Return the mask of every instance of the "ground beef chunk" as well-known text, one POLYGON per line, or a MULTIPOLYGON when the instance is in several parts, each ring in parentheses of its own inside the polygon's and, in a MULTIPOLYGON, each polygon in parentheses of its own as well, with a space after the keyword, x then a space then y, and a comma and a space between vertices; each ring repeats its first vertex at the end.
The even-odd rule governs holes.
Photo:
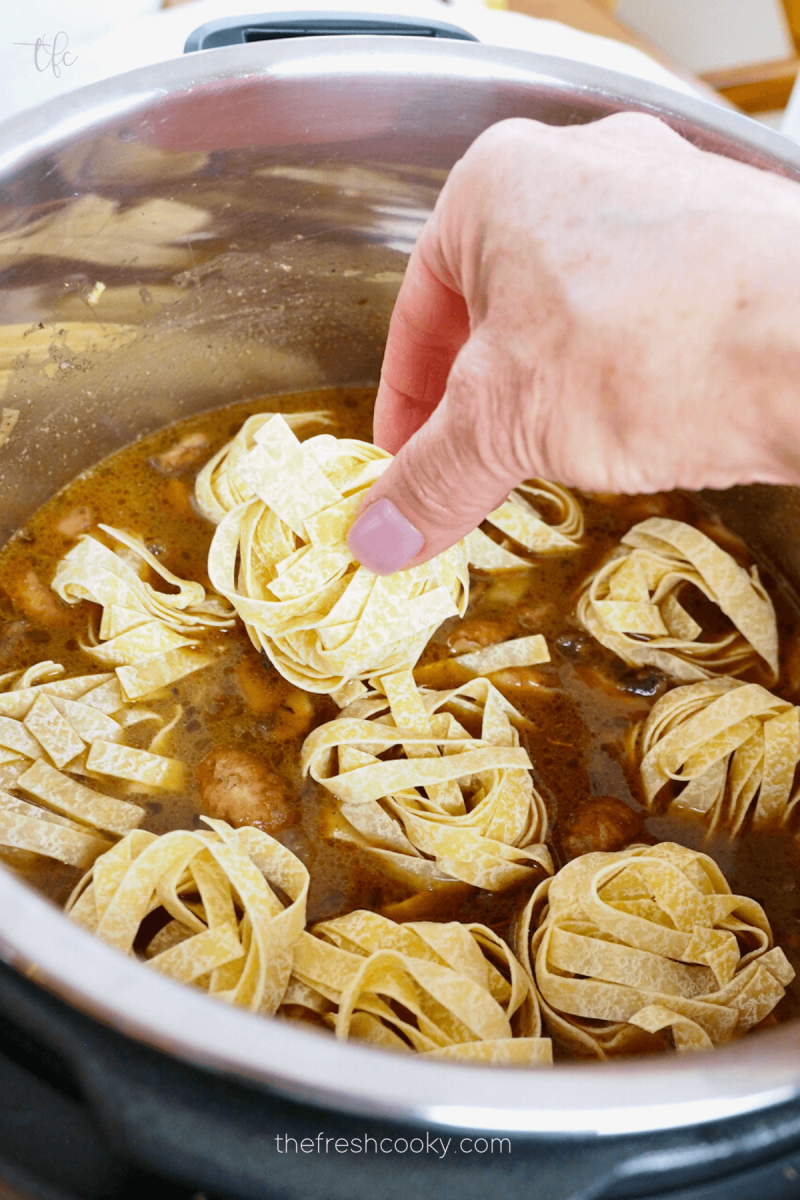
POLYGON ((291 798, 289 781, 273 770, 261 757, 250 752, 225 746, 215 746, 200 763, 196 773, 202 796, 202 811, 207 815, 224 820, 234 826, 253 825, 274 836, 281 830, 299 820, 298 808, 291 798))
POLYGON ((69 619, 69 609, 41 579, 32 568, 4 583, 5 587, 16 607, 20 610, 35 624, 48 628, 63 626, 69 619))
POLYGON ((447 645, 452 654, 468 653, 506 640, 509 635, 509 620, 503 621, 485 618, 468 618, 458 623, 447 638, 447 645))
POLYGON ((620 850, 639 837, 642 827, 642 817, 621 800, 611 796, 600 796, 585 802, 567 824, 561 839, 567 857, 571 859, 587 853, 598 851, 606 852, 620 850))

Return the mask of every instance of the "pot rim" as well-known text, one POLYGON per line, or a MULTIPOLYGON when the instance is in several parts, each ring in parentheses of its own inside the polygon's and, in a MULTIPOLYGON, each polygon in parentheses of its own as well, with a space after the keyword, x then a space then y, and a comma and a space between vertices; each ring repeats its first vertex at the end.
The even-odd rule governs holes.
MULTIPOLYGON (((480 1067, 422 1060, 350 1044, 346 1048, 327 1035, 232 1009, 143 968, 67 920, 57 908, 8 871, 0 871, 0 957, 79 1010, 137 1040, 185 1060, 306 1102, 355 1114, 396 1118, 439 1128, 460 1128, 542 1136, 617 1135, 675 1129, 754 1113, 800 1096, 800 1023, 790 1024, 712 1052, 590 1065, 564 1064, 552 1069, 480 1067)), ((68 93, 0 123, 0 178, 76 135, 95 132, 153 102, 206 83, 257 77, 277 79, 318 73, 423 76, 515 81, 602 99, 620 107, 666 116, 692 130, 721 135, 739 144, 751 161, 800 177, 800 146, 732 110, 632 77, 562 59, 476 44, 366 35, 272 42, 204 51, 146 67, 68 93)))
POLYGON ((397 72, 410 76, 438 75, 455 78, 496 78, 500 81, 544 85, 621 102, 621 107, 657 115, 668 115, 696 128, 729 137, 800 175, 800 147, 795 141, 731 108, 641 78, 563 58, 471 42, 362 34, 269 41, 198 51, 139 68, 68 91, 0 121, 0 179, 26 163, 35 153, 48 151, 93 127, 135 112, 139 108, 174 93, 227 79, 296 77, 329 69, 341 77, 355 66, 362 75, 367 61, 370 75, 397 72))

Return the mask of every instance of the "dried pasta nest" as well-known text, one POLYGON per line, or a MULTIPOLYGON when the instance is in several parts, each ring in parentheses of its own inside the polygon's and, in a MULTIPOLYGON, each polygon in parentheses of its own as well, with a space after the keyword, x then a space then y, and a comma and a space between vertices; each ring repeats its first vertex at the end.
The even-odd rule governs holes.
MULTIPOLYGON (((526 549, 536 554, 573 550, 579 546, 584 530, 583 512, 573 494, 559 485, 538 479, 519 485, 502 505, 487 516, 486 522, 526 549), (550 524, 544 519, 530 499, 544 501, 555 508, 556 523, 550 524)), ((253 487, 239 471, 240 464, 256 446, 256 435, 274 414, 264 413, 248 417, 235 437, 218 451, 197 476, 196 499, 201 511, 217 525, 229 511, 255 496, 253 487)), ((479 569, 490 570, 515 569, 530 566, 529 561, 493 540, 480 530, 475 530, 467 539, 470 563, 479 569)), ((292 431, 306 425, 334 423, 329 409, 281 415, 292 431)))
POLYGON ((22 674, 0 677, 0 731, 0 840, 1 846, 43 855, 85 869, 118 838, 138 826, 146 813, 139 805, 96 789, 95 780, 111 780, 141 792, 182 790, 186 780, 183 762, 154 751, 169 726, 154 735, 149 751, 125 744, 129 727, 151 721, 163 726, 163 718, 147 709, 127 705, 118 680, 110 673, 62 678, 64 668, 53 662, 42 662, 22 674))
POLYGON ((100 524, 99 528, 127 550, 127 559, 90 535, 84 535, 59 563, 51 586, 68 605, 87 599, 103 607, 98 643, 82 647, 91 657, 106 667, 114 667, 125 697, 131 701, 147 696, 212 663, 216 652, 199 644, 207 631, 228 628, 235 622, 235 613, 220 596, 207 596, 202 584, 177 577, 160 563, 138 540, 114 528, 100 524), (143 580, 132 564, 151 570, 174 591, 162 592, 143 580))
MULTIPOLYGON (((205 516, 215 524, 219 524, 229 511, 254 498, 256 493, 246 478, 239 475, 239 466, 257 446, 256 435, 275 414, 259 412, 246 420, 234 438, 223 446, 204 466, 197 476, 195 494, 198 506, 205 516)), ((316 424, 333 425, 333 418, 331 410, 317 410, 290 414, 280 414, 283 420, 293 431, 303 426, 316 424)))
POLYGON ((799 796, 794 790, 795 769, 800 756, 800 710, 761 687, 724 677, 715 680, 687 685, 667 692, 654 706, 641 732, 642 778, 648 805, 654 805, 661 790, 670 780, 683 785, 671 807, 705 814, 711 831, 719 825, 738 835, 750 811, 754 828, 785 823, 799 796))
POLYGON ((520 1065, 549 1065, 552 1061, 551 1040, 542 1036, 538 1004, 530 981, 506 943, 488 927, 478 924, 418 922, 401 925, 372 912, 357 910, 334 920, 322 922, 300 937, 295 951, 293 975, 283 1003, 321 1013, 340 1039, 356 1039, 379 1047, 446 1059, 520 1065))
MULTIPOLYGON (((532 553, 537 554, 571 551, 578 548, 584 532, 583 511, 572 493, 559 485, 538 479, 517 486, 503 504, 486 517, 486 522, 532 553), (545 521, 529 498, 543 500, 556 508, 557 524, 551 524, 545 521)), ((489 537, 479 528, 467 537, 470 563, 479 569, 490 570, 518 569, 530 565, 529 561, 489 537)))
POLYGON ((795 975, 782 950, 773 946, 770 927, 762 907, 752 899, 732 894, 721 871, 708 856, 667 841, 654 846, 637 845, 615 853, 590 853, 574 860, 536 890, 519 923, 517 953, 535 981, 546 1028, 556 1041, 578 1055, 606 1058, 617 1054, 663 1049, 668 1031, 678 1051, 710 1048, 743 1035, 772 1011, 795 975))
POLYGON ((277 1011, 289 982, 293 953, 304 928, 309 875, 302 863, 278 842, 255 827, 232 828, 223 821, 204 818, 209 830, 176 830, 159 836, 137 829, 96 861, 71 897, 66 909, 72 920, 129 955, 141 939, 142 924, 149 915, 161 912, 165 923, 142 950, 149 966, 174 979, 201 989, 219 999, 270 1016, 277 1011))
POLYGON ((634 526, 621 540, 622 544, 587 584, 576 609, 579 622, 600 642, 632 666, 652 665, 677 679, 687 682, 709 678, 716 673, 739 674, 762 658, 776 679, 778 672, 778 636, 774 608, 754 566, 749 573, 704 534, 683 522, 653 517, 634 526), (686 583, 693 584, 728 617, 735 629, 720 638, 702 640, 703 630, 679 602, 679 591, 686 583))
POLYGON ((501 890, 529 878, 535 866, 551 873, 553 864, 545 844, 547 820, 543 802, 532 782, 530 761, 512 721, 522 718, 487 679, 478 678, 448 692, 418 690, 409 671, 376 680, 383 694, 355 700, 337 719, 315 729, 304 742, 302 768, 337 797, 340 814, 388 870, 422 887, 442 879, 457 879, 488 890, 501 890), (457 718, 480 720, 480 736, 471 736, 457 718))
MULTIPOLYGON (((434 630, 444 618, 465 612, 469 584, 466 544, 459 543, 428 563, 385 577, 376 576, 353 560, 345 538, 364 493, 389 464, 390 456, 368 443, 322 434, 300 443, 280 414, 273 414, 254 431, 252 447, 236 461, 235 477, 252 490, 253 496, 228 512, 216 529, 209 555, 209 575, 213 586, 234 604, 255 646, 263 650, 285 678, 307 691, 330 694, 341 705, 367 691, 361 680, 413 666, 434 630)), ((225 465, 218 463, 211 482, 221 495, 225 465)))

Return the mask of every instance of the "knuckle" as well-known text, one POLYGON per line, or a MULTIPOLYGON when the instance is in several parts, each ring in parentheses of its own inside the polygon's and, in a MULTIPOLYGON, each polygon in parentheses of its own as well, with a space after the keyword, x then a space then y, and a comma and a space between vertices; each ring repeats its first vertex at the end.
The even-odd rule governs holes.
POLYGON ((612 114, 595 123, 593 127, 597 132, 612 133, 626 143, 633 141, 643 145, 652 145, 656 143, 667 143, 675 147, 683 145, 688 149, 692 149, 691 144, 661 118, 645 113, 633 111, 626 111, 612 114))

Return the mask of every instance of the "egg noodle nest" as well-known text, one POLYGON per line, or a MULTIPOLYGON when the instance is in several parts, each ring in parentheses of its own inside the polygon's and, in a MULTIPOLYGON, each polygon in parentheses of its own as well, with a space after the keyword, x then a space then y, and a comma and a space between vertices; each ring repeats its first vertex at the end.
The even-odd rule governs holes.
POLYGON ((577 606, 577 619, 597 640, 632 666, 652 665, 676 679, 687 682, 711 677, 714 673, 739 674, 762 658, 776 680, 778 673, 778 636, 774 608, 754 566, 749 573, 702 532, 680 521, 653 517, 634 526, 622 537, 620 546, 588 582, 577 606), (726 615, 735 628, 720 638, 700 641, 703 630, 679 602, 679 592, 687 584, 693 584, 726 615))
POLYGON ((551 1065, 551 1039, 542 1036, 539 1007, 531 982, 504 941, 488 927, 474 923, 413 922, 398 924, 373 912, 357 910, 336 919, 319 923, 301 937, 295 953, 293 974, 284 1002, 322 1013, 339 1038, 355 1038, 376 1046, 444 1058, 518 1065, 551 1065))
MULTIPOLYGON (((168 977, 253 1012, 325 1024, 340 1038, 440 1058, 522 1065, 551 1064, 552 1038, 575 1054, 599 1057, 653 1048, 702 1049, 740 1036, 770 1013, 794 975, 757 902, 733 894, 711 858, 671 843, 583 855, 552 876, 546 811, 519 735, 527 723, 486 675, 550 660, 541 634, 495 643, 451 660, 473 677, 446 691, 417 686, 411 670, 438 624, 467 610, 471 565, 491 572, 531 567, 522 554, 570 553, 583 538, 583 512, 569 491, 538 480, 522 485, 487 520, 504 542, 480 530, 429 563, 382 579, 353 560, 345 538, 367 490, 386 468, 391 456, 367 443, 318 433, 301 443, 291 427, 330 422, 328 411, 294 414, 257 414, 199 472, 196 503, 216 527, 207 564, 214 594, 169 572, 137 538, 108 526, 81 538, 59 564, 52 586, 68 605, 88 599, 102 610, 83 647, 105 673, 65 679, 59 665, 46 662, 0 682, 0 846, 50 856, 86 871, 66 907, 72 920, 168 977), (202 829, 153 834, 138 828, 146 812, 134 793, 184 789, 185 766, 163 752, 182 713, 164 716, 172 684, 215 661, 236 618, 284 677, 297 687, 330 695, 343 711, 305 738, 300 765, 333 796, 331 836, 353 840, 386 871, 422 890, 454 881, 495 892, 546 876, 517 921, 515 951, 494 931, 478 923, 397 921, 361 909, 307 928, 308 869, 286 847, 259 829, 204 817, 202 829), (557 524, 546 523, 531 500, 555 507, 557 524), (109 780, 113 795, 97 790, 96 780, 109 780)), ((703 534, 680 522, 653 518, 634 527, 579 598, 578 618, 597 639, 633 665, 651 664, 690 684, 663 695, 640 730, 644 790, 651 805, 668 783, 672 800, 738 832, 750 811, 755 825, 787 819, 800 744, 797 708, 731 676, 762 660, 778 675, 775 613, 754 569, 748 573, 703 534), (677 598, 687 583, 697 586, 733 622, 733 632, 710 641, 677 598)))
POLYGON ((69 605, 86 599, 102 606, 103 612, 98 635, 99 641, 82 648, 101 665, 114 667, 125 697, 132 700, 147 696, 210 664, 217 655, 199 644, 208 630, 229 628, 235 621, 235 612, 218 596, 207 597, 201 584, 179 578, 163 566, 140 542, 121 531, 101 524, 99 528, 128 551, 128 561, 92 535, 84 535, 59 563, 51 587, 69 605), (141 569, 151 569, 164 584, 176 589, 174 593, 161 592, 142 579, 130 560, 141 569))
POLYGON ((118 680, 112 673, 62 678, 62 666, 46 660, 25 671, 0 678, 0 754, 0 846, 41 854, 73 866, 85 867, 112 845, 112 839, 138 826, 146 814, 143 807, 89 786, 97 780, 114 781, 139 793, 182 791, 187 780, 183 762, 156 752, 163 730, 150 739, 149 750, 127 744, 129 731, 145 722, 163 726, 163 718, 147 709, 127 703, 118 680))
POLYGON ((759 903, 732 893, 719 869, 710 857, 668 841, 653 846, 637 845, 615 853, 592 852, 574 860, 536 889, 518 925, 517 954, 535 982, 546 1029, 558 1043, 575 1054, 600 1058, 664 1048, 663 1032, 669 1031, 677 1051, 707 1049, 738 1037, 764 1019, 778 1003, 795 974, 782 950, 773 946, 769 923, 759 903))
POLYGON ((130 955, 145 918, 158 911, 168 919, 144 950, 150 966, 181 982, 194 984, 220 999, 270 1016, 275 1013, 284 995, 291 972, 294 948, 305 925, 305 906, 310 876, 302 863, 280 843, 255 827, 232 828, 224 822, 205 817, 209 830, 176 830, 159 836, 137 829, 97 860, 69 899, 67 910, 72 919, 108 943, 130 955), (284 904, 275 889, 286 895, 290 903, 284 904))
POLYGON ((501 890, 527 879, 536 865, 551 874, 552 862, 544 842, 547 830, 546 810, 530 776, 531 762, 511 721, 523 719, 487 679, 477 679, 450 691, 432 692, 418 690, 409 671, 381 678, 382 694, 354 701, 338 718, 317 728, 307 737, 302 750, 302 770, 321 783, 337 798, 340 813, 386 867, 423 886, 453 878, 490 890, 501 890), (471 736, 454 714, 481 719, 480 737, 471 736), (403 755, 387 761, 380 756, 399 750, 403 755))
MULTIPOLYGON (((413 666, 433 632, 445 618, 465 613, 469 587, 466 546, 461 542, 431 562, 387 577, 378 577, 355 562, 345 538, 366 490, 387 467, 391 456, 367 443, 320 434, 301 444, 279 413, 261 425, 253 435, 255 446, 237 461, 236 473, 255 492, 253 497, 229 511, 217 527, 210 550, 208 568, 213 586, 235 606, 253 642, 291 683, 308 691, 328 693, 341 705, 367 691, 362 680, 413 666)), ((198 492, 202 508, 204 488, 198 492)))
MULTIPOLYGON (((486 516, 487 523, 533 554, 561 553, 576 549, 580 544, 584 530, 583 511, 575 498, 567 489, 540 479, 517 486, 501 506, 486 516), (544 520, 528 497, 544 501, 555 508, 560 521, 552 526, 544 520)), ((481 528, 468 535, 467 542, 470 565, 483 570, 515 570, 530 566, 530 561, 492 539, 481 528)))
MULTIPOLYGON (((246 421, 238 435, 212 458, 197 477, 196 496, 201 511, 218 525, 209 556, 209 576, 214 587, 234 605, 255 645, 264 651, 285 679, 306 690, 329 693, 342 707, 367 691, 364 681, 414 666, 435 629, 449 616, 464 616, 469 594, 468 558, 484 570, 528 567, 530 563, 479 531, 425 564, 380 578, 355 562, 345 538, 367 490, 388 466, 392 456, 369 443, 322 434, 300 442, 282 414, 259 414, 246 421)), ((537 552, 576 547, 583 530, 582 512, 571 494, 556 486, 539 482, 519 489, 487 519, 521 545, 537 552), (525 498, 524 492, 554 501, 563 520, 559 526, 549 526, 525 498)))
POLYGON ((711 829, 722 826, 737 835, 751 811, 753 829, 785 824, 798 798, 794 785, 795 768, 800 758, 800 710, 760 686, 723 678, 679 687, 663 695, 650 712, 641 734, 641 775, 647 803, 652 805, 668 781, 683 785, 671 807, 704 813, 711 829))

